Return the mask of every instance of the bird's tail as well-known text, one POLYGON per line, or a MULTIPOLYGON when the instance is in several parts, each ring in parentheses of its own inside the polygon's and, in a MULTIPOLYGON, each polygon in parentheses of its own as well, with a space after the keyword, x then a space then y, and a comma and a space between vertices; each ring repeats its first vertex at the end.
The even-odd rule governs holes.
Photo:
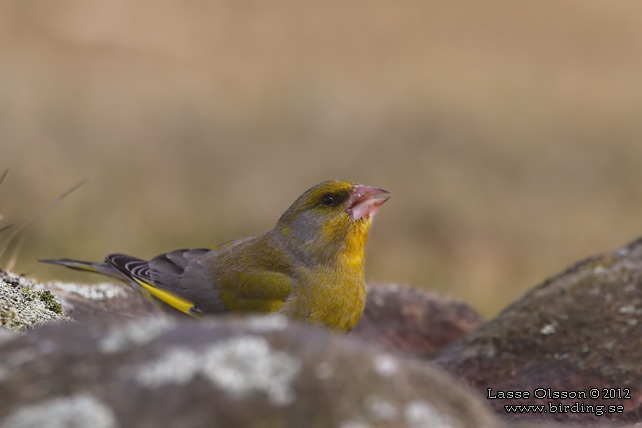
POLYGON ((146 264, 147 262, 128 256, 115 254, 107 257, 106 261, 113 261, 115 264, 89 262, 70 259, 43 259, 38 261, 59 265, 76 270, 101 274, 117 279, 129 285, 149 301, 158 307, 164 310, 178 311, 197 318, 202 315, 192 310, 194 303, 156 287, 152 284, 150 279, 146 280, 141 277, 137 278, 128 274, 127 266, 124 263, 122 272, 116 267, 121 265, 115 262, 118 261, 142 262, 146 264))
POLYGON ((119 271, 113 267, 107 264, 68 259, 43 259, 39 262, 49 263, 64 266, 76 270, 96 273, 112 277, 122 281, 127 281, 128 279, 119 271))

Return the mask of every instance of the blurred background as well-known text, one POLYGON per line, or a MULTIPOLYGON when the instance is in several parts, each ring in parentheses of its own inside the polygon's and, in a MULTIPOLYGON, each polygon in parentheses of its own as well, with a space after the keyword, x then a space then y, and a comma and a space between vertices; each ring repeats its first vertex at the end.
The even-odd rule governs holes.
POLYGON ((81 179, 90 181, 45 215, 28 232, 14 271, 42 280, 69 279, 89 282, 103 279, 35 262, 39 258, 75 258, 100 261, 107 252, 123 252, 146 258, 176 248, 212 246, 223 241, 265 232, 300 193, 324 179, 345 178, 389 190, 393 196, 378 214, 368 242, 366 276, 370 281, 390 281, 442 291, 460 297, 489 317, 541 281, 582 258, 621 246, 642 234, 642 4, 634 1, 608 2, 594 0, 518 2, 506 1, 329 1, 309 3, 290 1, 150 1, 45 0, 0 3, 0 168, 11 168, 0 190, 0 212, 7 222, 35 213, 81 179))

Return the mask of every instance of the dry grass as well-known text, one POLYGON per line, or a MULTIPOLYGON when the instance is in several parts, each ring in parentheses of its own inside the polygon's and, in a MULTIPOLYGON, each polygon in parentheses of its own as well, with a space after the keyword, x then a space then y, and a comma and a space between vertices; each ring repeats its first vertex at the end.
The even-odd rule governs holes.
POLYGON ((368 250, 367 277, 441 289, 462 297, 487 314, 492 314, 533 284, 579 258, 623 244, 642 232, 642 55, 642 6, 637 2, 568 1, 324 2, 312 5, 291 2, 63 1, 4 2, 0 7, 0 164, 13 168, 2 196, 3 206, 21 208, 50 198, 82 178, 92 181, 49 215, 28 238, 17 268, 43 279, 74 274, 35 264, 35 258, 72 257, 99 259, 108 252, 122 251, 145 257, 178 247, 203 246, 267 230, 299 192, 324 179, 344 177, 391 190, 393 197, 377 217, 368 250))

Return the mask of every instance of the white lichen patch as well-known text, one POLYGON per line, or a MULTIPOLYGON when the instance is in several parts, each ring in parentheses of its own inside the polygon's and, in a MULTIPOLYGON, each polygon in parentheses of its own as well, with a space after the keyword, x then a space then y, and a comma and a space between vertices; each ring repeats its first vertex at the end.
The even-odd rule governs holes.
POLYGON ((477 346, 465 348, 462 352, 460 358, 464 361, 472 359, 476 359, 480 357, 490 359, 495 358, 499 351, 498 347, 491 343, 482 343, 477 346))
POLYGON ((61 304, 55 297, 49 293, 45 294, 41 291, 34 291, 30 289, 36 282, 5 271, 0 271, 0 326, 4 326, 14 331, 24 331, 43 323, 64 321, 68 321, 71 319, 56 311, 54 306, 61 304))
POLYGON ((68 293, 75 294, 89 300, 100 301, 121 297, 127 297, 127 294, 123 287, 115 284, 109 283, 89 284, 57 282, 58 281, 46 283, 37 288, 44 289, 63 290, 68 293))
POLYGON ((641 314, 642 310, 637 311, 635 305, 623 305, 625 306, 621 306, 618 310, 619 313, 624 314, 641 314))
POLYGON ((372 301, 375 305, 380 307, 384 305, 385 302, 383 296, 378 295, 374 295, 372 298, 372 301))
POLYGON ((25 277, 6 271, 0 271, 0 280, 9 283, 17 284, 21 287, 26 287, 30 288, 34 287, 37 283, 36 281, 27 279, 25 277))
POLYGON ((375 371, 382 376, 389 377, 393 375, 397 372, 398 368, 398 362, 396 358, 390 355, 386 354, 380 354, 375 357, 373 361, 373 366, 375 371))
POLYGON ((175 321, 171 318, 166 316, 155 316, 151 317, 134 320, 126 324, 114 327, 98 340, 98 349, 105 353, 115 353, 135 347, 139 347, 151 342, 157 337, 175 325, 175 321))
POLYGON ((25 405, 16 409, 0 422, 0 428, 59 428, 80 427, 103 428, 117 428, 119 425, 113 411, 106 405, 93 396, 85 393, 64 397, 59 397, 33 404, 25 405))
POLYGON ((192 380, 199 371, 202 363, 199 354, 190 349, 179 348, 175 348, 167 351, 158 359, 147 364, 134 372, 134 377, 137 382, 143 386, 149 388, 155 388, 169 384, 183 384, 192 380))
POLYGON ((152 388, 174 383, 186 383, 198 375, 205 377, 214 386, 223 390, 235 398, 242 398, 253 392, 261 392, 266 394, 270 402, 276 405, 287 405, 292 403, 295 399, 291 384, 301 370, 301 363, 286 353, 272 349, 264 337, 242 336, 232 338, 210 345, 204 349, 195 350, 179 348, 171 350, 157 360, 138 368, 134 372, 135 379, 144 387, 152 388))
POLYGON ((555 323, 551 323, 544 325, 540 330, 540 334, 545 335, 550 335, 556 333, 556 327, 555 323))
POLYGON ((374 420, 389 421, 395 419, 399 416, 399 412, 396 406, 391 402, 381 397, 377 396, 367 396, 364 405, 367 412, 374 420))
POLYGON ((428 402, 421 400, 416 400, 407 404, 404 411, 404 417, 409 428, 458 428, 462 426, 458 421, 453 419, 450 415, 444 413, 428 402))
POLYGON ((284 315, 278 314, 272 314, 268 315, 253 315, 247 317, 246 322, 249 328, 254 331, 260 333, 275 331, 280 331, 285 329, 288 325, 288 319, 284 315))

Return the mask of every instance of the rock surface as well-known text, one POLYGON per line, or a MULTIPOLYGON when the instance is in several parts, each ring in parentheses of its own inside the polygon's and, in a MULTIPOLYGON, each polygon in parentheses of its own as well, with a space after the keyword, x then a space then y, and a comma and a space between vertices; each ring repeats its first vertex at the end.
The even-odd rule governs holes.
POLYGON ((144 318, 124 322, 74 323, 41 327, 26 335, 0 338, 0 427, 44 427, 54 420, 58 426, 89 426, 99 428, 134 427, 320 427, 358 428, 365 427, 497 427, 500 423, 478 398, 452 378, 424 363, 396 357, 339 335, 320 329, 292 323, 284 318, 272 316, 237 319, 218 317, 202 321, 166 317, 144 318))
POLYGON ((134 318, 146 316, 160 312, 156 306, 144 298, 136 291, 124 284, 116 284, 108 283, 92 284, 52 282, 34 286, 38 289, 48 290, 60 300, 64 313, 77 321, 87 321, 99 318, 134 318))
MULTIPOLYGON (((483 318, 467 305, 460 300, 427 290, 415 289, 404 286, 388 284, 384 285, 369 285, 365 311, 357 327, 350 334, 366 342, 376 344, 383 349, 403 355, 421 358, 430 357, 435 351, 449 344, 482 323, 483 318)), ((161 312, 156 306, 146 300, 138 293, 125 285, 105 283, 101 284, 85 284, 54 282, 37 286, 43 289, 50 290, 61 302, 65 314, 79 321, 91 320, 98 317, 119 318, 134 318, 161 312)))
POLYGON ((52 322, 69 321, 68 317, 64 315, 59 301, 48 291, 30 289, 37 283, 6 271, 0 271, 0 326, 15 331, 24 331, 43 323, 52 322))
POLYGON ((362 317, 355 329, 351 332, 351 336, 376 344, 384 349, 405 355, 420 358, 429 358, 438 350, 464 335, 482 323, 484 319, 466 304, 455 298, 427 290, 423 290, 397 285, 368 285, 366 308, 362 317))
MULTIPOLYGON (((500 422, 487 412, 486 404, 512 426, 557 425, 638 426, 642 421, 642 239, 619 250, 585 260, 534 288, 488 323, 461 302, 426 291, 397 286, 370 286, 364 316, 355 330, 345 337, 272 317, 236 319, 218 316, 202 322, 169 317, 145 318, 160 311, 129 288, 111 285, 48 284, 61 299, 63 309, 82 323, 41 327, 22 337, 0 331, 0 416, 0 428, 41 426, 49 418, 90 426, 198 426, 211 420, 213 426, 336 426, 341 428, 451 426, 496 426, 500 422), (390 355, 394 352, 431 361, 477 390, 476 398, 454 380, 427 364, 390 355), (518 410, 517 405, 542 406, 518 410)), ((24 279, 12 277, 11 293, 17 293, 24 279)))
POLYGON ((506 309, 497 317, 443 350, 435 361, 452 374, 478 389, 483 397, 499 397, 485 400, 501 414, 506 414, 505 405, 528 404, 542 405, 543 413, 510 413, 511 417, 519 419, 608 423, 642 421, 642 239, 619 250, 583 261, 536 287, 506 309), (528 391, 530 396, 526 399, 500 398, 500 391, 528 391), (549 389, 553 398, 557 392, 579 391, 571 394, 587 399, 549 398, 549 389), (535 395, 543 394, 546 398, 538 399, 535 395), (599 398, 590 398, 595 393, 599 398))

